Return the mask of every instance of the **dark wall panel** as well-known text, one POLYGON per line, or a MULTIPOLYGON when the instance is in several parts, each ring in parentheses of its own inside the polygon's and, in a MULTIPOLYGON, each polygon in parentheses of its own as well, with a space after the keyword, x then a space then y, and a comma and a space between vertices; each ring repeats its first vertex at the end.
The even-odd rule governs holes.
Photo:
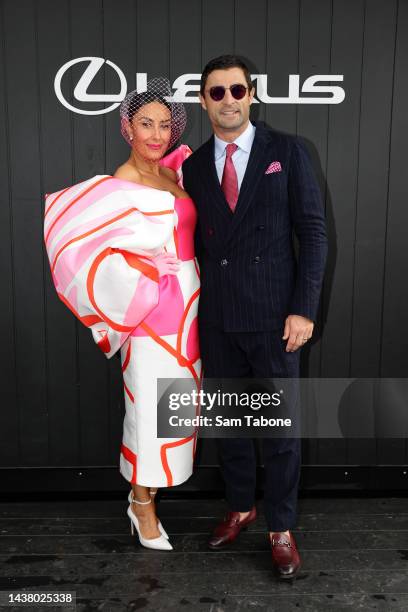
MULTIPOLYGON (((0 467, 25 467, 114 466, 118 463, 124 408, 119 360, 107 361, 95 345, 88 330, 81 326, 56 296, 42 244, 43 195, 96 174, 112 174, 130 151, 120 134, 118 111, 97 115, 72 114, 56 99, 53 84, 56 71, 68 60, 84 56, 99 56, 113 61, 125 74, 129 91, 134 88, 136 71, 173 80, 183 73, 199 73, 209 58, 232 51, 245 57, 253 73, 267 75, 267 94, 287 97, 289 74, 300 74, 300 85, 312 74, 343 74, 346 95, 342 104, 253 104, 251 115, 275 128, 302 136, 308 146, 324 199, 330 244, 318 324, 313 342, 302 351, 302 376, 345 377, 407 376, 408 333, 404 323, 408 300, 408 260, 405 235, 408 222, 406 199, 405 143, 408 135, 406 112, 408 100, 407 0, 286 0, 119 0, 19 0, 1 0, 0 88, 0 263, 6 291, 0 292, 2 319, 2 409, 0 413, 0 467)), ((303 440, 303 460, 306 465, 405 464, 408 456, 406 440, 303 440)), ((187 106, 190 121, 183 140, 195 150, 210 134, 210 125, 198 102, 187 106)), ((118 76, 109 69, 100 71, 90 87, 90 93, 118 92, 118 76)), ((199 465, 217 464, 214 441, 206 440, 199 445, 199 465)), ((66 77, 64 93, 74 102, 72 92, 85 66, 80 63, 66 77)))
MULTIPOLYGON (((65 307, 59 299, 55 300, 55 288, 51 280, 47 256, 44 251, 43 258, 44 271, 45 317, 47 336, 46 346, 49 449, 49 462, 53 465, 63 465, 75 463, 79 461, 80 429, 79 396, 79 378, 77 344, 77 323, 75 317, 66 317, 65 307)), ((51 192, 73 182, 73 125, 74 117, 60 104, 55 104, 55 92, 49 85, 55 77, 55 65, 62 65, 71 57, 70 12, 68 2, 57 3, 47 0, 37 6, 38 75, 40 86, 41 153, 42 163, 41 181, 43 190, 51 192)))
MULTIPOLYGON (((169 17, 169 33, 170 37, 169 54, 169 77, 172 83, 180 74, 197 72, 197 66, 201 66, 202 54, 201 29, 202 25, 201 14, 201 0, 182 0, 172 4, 169 17)), ((196 103, 189 105, 189 123, 182 139, 194 150, 201 141, 201 106, 196 103)))
MULTIPOLYGON (((312 0, 299 3, 298 65, 297 72, 300 76, 300 83, 309 75, 317 73, 330 74, 330 64, 332 9, 331 3, 319 0, 315 4, 312 0)), ((308 144, 323 197, 326 198, 327 148, 328 122, 328 106, 304 104, 296 107, 296 133, 303 136, 308 144)), ((339 460, 344 455, 335 450, 333 458, 333 447, 341 447, 345 444, 343 440, 310 440, 307 444, 303 443, 302 448, 306 447, 307 456, 303 451, 303 460, 318 463, 322 460, 322 456, 327 456, 327 463, 336 463, 334 456, 339 460)), ((305 369, 311 376, 319 376, 321 357, 321 343, 316 335, 315 341, 307 347, 302 364, 302 374, 306 375, 305 369)))
MULTIPOLYGON (((13 272, 14 276, 13 297, 14 301, 17 403, 4 409, 17 411, 19 422, 19 449, 25 465, 48 464, 48 428, 46 382, 47 378, 45 353, 46 335, 44 308, 44 270, 42 254, 42 201, 40 136, 41 132, 37 52, 36 3, 23 2, 23 7, 17 3, 6 0, 3 5, 6 84, 8 142, 9 152, 9 185, 12 209, 13 272), (22 7, 25 17, 21 18, 22 7)), ((10 352, 5 350, 5 359, 9 358, 10 352)))
MULTIPOLYGON (((329 73, 345 75, 346 98, 340 106, 328 107, 327 141, 326 180, 326 215, 328 228, 332 239, 330 243, 326 277, 322 297, 322 311, 324 315, 324 331, 321 341, 321 376, 333 377, 350 375, 351 331, 353 316, 353 280, 356 200, 357 194, 358 150, 360 111, 360 87, 362 66, 365 4, 362 0, 357 2, 347 1, 347 10, 344 10, 344 2, 338 1, 333 3, 329 73), (358 95, 349 95, 352 90, 358 95)), ((316 463, 326 460, 332 464, 349 463, 349 445, 358 444, 361 457, 357 463, 365 461, 362 448, 373 441, 319 440, 316 463)))
MULTIPOLYGON (((408 2, 400 2, 397 8, 395 51, 392 97, 389 158, 388 191, 385 234, 385 256, 383 276, 380 370, 380 376, 407 378, 408 334, 400 326, 404 318, 408 301, 408 285, 404 280, 407 276, 407 248, 406 229, 408 225, 408 208, 401 203, 407 202, 406 174, 405 165, 406 155, 405 150, 406 136, 408 132, 408 121, 406 109, 408 108, 408 39, 406 34, 408 30, 408 2)), ((385 440, 379 440, 376 455, 380 463, 398 464, 407 462, 408 446, 406 440, 398 439, 392 445, 385 440)), ((401 382, 401 388, 406 389, 406 384, 401 382)))
POLYGON ((402 329, 408 299, 407 266, 407 238, 408 216, 407 198, 406 153, 406 139, 408 132, 408 36, 408 2, 400 2, 396 21, 397 29, 395 47, 395 64, 392 95, 390 148, 389 155, 388 206, 385 230, 386 234, 384 274, 382 322, 382 345, 380 374, 385 377, 390 376, 407 377, 408 333, 402 329))
POLYGON ((351 375, 362 376, 379 375, 381 342, 382 308, 384 281, 384 267, 389 171, 390 139, 397 15, 397 2, 392 0, 385 4, 379 0, 374 0, 366 4, 363 63, 364 67, 361 86, 361 107, 358 166, 359 170, 356 209, 356 233, 354 279, 354 307, 353 311, 351 375))
MULTIPOLYGON (((79 453, 81 465, 100 465, 106 461, 109 435, 109 378, 108 373, 109 365, 101 352, 94 351, 89 339, 89 330, 78 324, 78 353, 80 436, 79 453), (99 435, 94 435, 96 423, 99 435)), ((106 164, 105 154, 106 148, 106 135, 104 115, 95 116, 98 120, 94 121, 92 116, 75 114, 73 124, 73 143, 74 179, 79 181, 96 174, 103 174, 106 164)), ((72 34, 72 45, 71 52, 73 57, 94 56, 104 57, 104 27, 105 21, 102 0, 90 0, 86 2, 79 0, 70 0, 70 19, 72 34)), ((103 91, 105 86, 104 74, 100 71, 94 81, 92 90, 103 91)), ((76 83, 84 66, 76 65, 72 73, 76 83)))
MULTIPOLYGON (((268 76, 268 94, 275 96, 288 96, 288 74, 299 74, 299 42, 300 20, 300 6, 298 0, 288 0, 284 3, 278 0, 266 1, 265 23, 266 27, 266 43, 265 72, 268 76)), ((271 126, 277 126, 285 132, 296 133, 297 127, 297 106, 288 104, 276 104, 272 105, 265 105, 265 121, 271 126)))
POLYGON ((11 195, 10 156, 10 147, 9 126, 7 121, 9 101, 6 92, 8 79, 6 59, 5 36, 4 6, 2 4, 0 18, 0 112, 3 119, 0 123, 0 226, 2 233, 0 243, 0 273, 4 283, 3 288, 0 294, 2 352, 1 364, 2 378, 2 410, 0 410, 0 429, 1 433, 2 465, 16 465, 19 460, 20 451, 19 446, 19 417, 17 405, 17 389, 16 376, 17 372, 15 334, 15 282, 13 266, 13 216, 11 195))
POLYGON ((325 317, 324 324, 324 334, 321 342, 324 359, 321 366, 321 376, 350 375, 351 333, 353 313, 353 285, 355 226, 358 173, 359 132, 360 116, 360 89, 363 57, 364 15, 364 0, 356 1, 350 0, 345 11, 343 1, 335 1, 333 5, 332 28, 332 41, 329 72, 335 74, 345 74, 346 97, 340 105, 328 108, 328 131, 327 135, 328 151, 326 178, 326 218, 331 237, 322 301, 322 306, 325 317))

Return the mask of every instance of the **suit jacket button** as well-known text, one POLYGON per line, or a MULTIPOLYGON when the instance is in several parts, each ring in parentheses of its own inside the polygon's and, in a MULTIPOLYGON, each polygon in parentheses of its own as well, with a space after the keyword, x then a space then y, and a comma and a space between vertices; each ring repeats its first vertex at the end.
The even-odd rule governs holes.
POLYGON ((255 263, 259 263, 261 259, 260 256, 256 256, 254 259, 254 261, 255 263))
POLYGON ((211 228, 209 228, 208 231, 208 235, 212 235, 214 234, 214 230, 211 228))
POLYGON ((265 229, 265 226, 264 225, 260 225, 259 227, 258 225, 258 229, 261 230, 265 229))
POLYGON ((228 264, 228 260, 226 259, 222 259, 220 263, 221 263, 222 266, 226 266, 228 264))

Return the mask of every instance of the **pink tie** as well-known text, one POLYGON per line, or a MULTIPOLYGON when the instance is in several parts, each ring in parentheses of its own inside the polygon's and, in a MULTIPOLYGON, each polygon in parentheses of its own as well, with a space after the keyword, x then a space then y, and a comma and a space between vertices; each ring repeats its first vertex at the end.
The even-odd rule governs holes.
POLYGON ((233 213, 234 212, 238 197, 238 183, 236 171, 231 157, 238 147, 234 142, 226 146, 226 158, 222 177, 221 186, 227 201, 233 213))

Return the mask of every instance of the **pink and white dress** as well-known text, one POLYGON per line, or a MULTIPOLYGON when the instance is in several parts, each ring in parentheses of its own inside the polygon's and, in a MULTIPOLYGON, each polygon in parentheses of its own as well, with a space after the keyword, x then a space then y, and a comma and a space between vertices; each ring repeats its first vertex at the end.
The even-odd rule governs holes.
MULTIPOLYGON (((54 283, 59 297, 82 323, 91 330, 94 341, 109 359, 120 349, 126 409, 120 457, 120 473, 132 484, 157 487, 178 485, 188 479, 192 473, 196 444, 197 430, 185 438, 157 438, 157 378, 191 378, 198 391, 201 383, 202 369, 199 353, 197 314, 199 294, 199 269, 194 253, 194 230, 196 222, 196 209, 191 198, 177 198, 170 193, 107 175, 97 175, 87 180, 46 196, 44 238, 54 283), (152 257, 164 251, 174 252, 182 262, 177 275, 159 276, 152 257)), ((162 165, 173 168, 178 174, 181 186, 181 164, 191 151, 186 145, 182 145, 161 160, 162 165)))

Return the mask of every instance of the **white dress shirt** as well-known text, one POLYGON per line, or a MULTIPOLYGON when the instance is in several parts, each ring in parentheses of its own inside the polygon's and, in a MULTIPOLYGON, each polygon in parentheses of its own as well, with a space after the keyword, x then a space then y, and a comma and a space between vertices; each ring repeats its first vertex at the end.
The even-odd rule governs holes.
MULTIPOLYGON (((240 189, 247 165, 252 145, 255 135, 256 128, 250 121, 247 127, 233 142, 239 147, 232 156, 232 160, 237 174, 238 185, 238 189, 240 189)), ((214 157, 218 178, 221 183, 226 157, 226 146, 228 142, 221 140, 218 136, 214 134, 214 157)))

